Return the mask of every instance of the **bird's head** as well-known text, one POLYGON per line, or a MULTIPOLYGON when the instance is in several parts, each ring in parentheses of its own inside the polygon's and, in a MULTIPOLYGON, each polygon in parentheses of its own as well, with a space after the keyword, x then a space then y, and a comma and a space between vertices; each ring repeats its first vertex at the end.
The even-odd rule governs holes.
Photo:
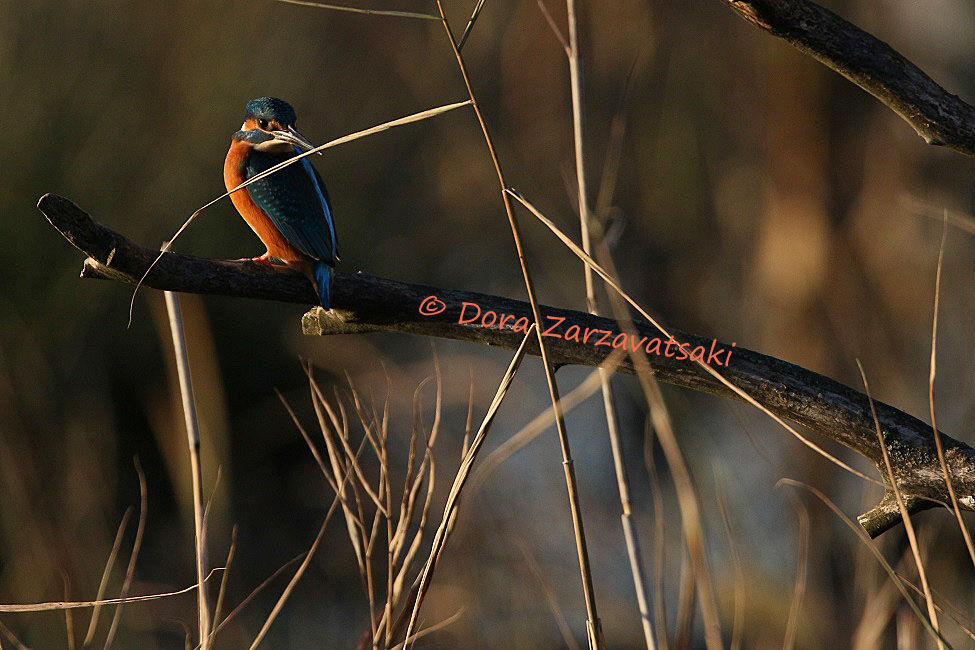
POLYGON ((292 106, 283 100, 271 97, 263 97, 249 101, 245 108, 245 118, 240 130, 234 134, 234 139, 248 141, 256 150, 272 153, 290 153, 295 146, 306 152, 314 146, 295 129, 296 115, 292 106))

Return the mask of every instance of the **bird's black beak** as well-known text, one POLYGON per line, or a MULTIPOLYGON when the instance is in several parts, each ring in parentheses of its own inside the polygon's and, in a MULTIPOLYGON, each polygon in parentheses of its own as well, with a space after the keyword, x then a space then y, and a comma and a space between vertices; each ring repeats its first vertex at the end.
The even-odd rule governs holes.
POLYGON ((291 125, 285 130, 278 130, 270 132, 274 137, 276 141, 282 141, 297 147, 304 152, 315 147, 291 125))

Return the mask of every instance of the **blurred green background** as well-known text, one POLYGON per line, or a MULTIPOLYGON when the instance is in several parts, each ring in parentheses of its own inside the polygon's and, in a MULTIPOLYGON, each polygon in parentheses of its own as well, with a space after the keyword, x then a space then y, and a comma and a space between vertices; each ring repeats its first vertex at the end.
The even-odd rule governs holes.
MULTIPOLYGON (((181 412, 161 294, 144 289, 136 300, 134 325, 126 330, 130 287, 78 278, 82 260, 34 207, 45 191, 66 195, 104 224, 150 247, 168 239, 193 210, 223 192, 221 162, 249 98, 273 94, 294 104, 302 132, 317 143, 467 96, 442 29, 437 22, 340 13, 261 0, 134 3, 108 0, 0 2, 0 171, 0 603, 94 599, 119 520, 140 498, 133 457, 138 456, 148 478, 148 523, 132 593, 177 590, 194 582, 192 509, 181 412)), ((925 144, 898 117, 844 79, 741 20, 718 0, 580 2, 590 182, 595 191, 613 186, 610 215, 623 229, 614 251, 626 289, 663 322, 782 358, 858 387, 855 359, 863 360, 875 396, 927 421, 926 391, 934 280, 943 211, 975 212, 974 161, 925 144)), ((316 428, 299 357, 314 361, 321 383, 348 392, 346 372, 359 391, 381 401, 390 380, 392 436, 401 445, 411 429, 413 392, 440 361, 445 387, 436 517, 460 453, 472 380, 476 422, 487 407, 510 354, 467 344, 391 334, 305 338, 295 305, 184 295, 183 306, 203 430, 207 491, 215 489, 210 524, 211 561, 221 565, 235 524, 240 530, 226 601, 233 607, 280 565, 308 548, 332 497, 274 389, 282 391, 309 429, 316 428)), ((316 162, 333 199, 344 270, 523 299, 524 289, 487 151, 472 112, 465 109, 329 150, 316 162)), ((429 647, 553 647, 564 642, 543 593, 552 590, 578 642, 584 642, 584 613, 556 437, 551 430, 497 471, 463 510, 423 614, 430 623, 465 608, 460 620, 423 642, 429 647), (524 542, 545 578, 541 583, 520 549, 524 542)), ((665 386, 677 431, 703 498, 710 556, 728 640, 733 608, 734 567, 716 496, 727 501, 743 560, 746 647, 779 647, 797 570, 797 515, 779 477, 807 480, 836 498, 851 516, 878 498, 877 490, 841 474, 751 408, 665 386)), ((566 58, 534 1, 489 0, 463 53, 510 182, 574 236, 572 130, 566 58)), ((799 648, 870 643, 864 620, 880 626, 878 645, 892 644, 899 605, 882 588, 885 579, 845 527, 818 502, 806 501, 812 519, 808 584, 798 631, 799 648)), ((610 647, 640 646, 642 638, 619 525, 619 509, 600 398, 596 396, 568 416, 603 624, 610 647)), ((845 0, 824 4, 893 45, 951 91, 975 102, 975 6, 964 1, 845 0)), ((350 647, 368 626, 366 603, 343 525, 335 520, 313 564, 268 636, 267 647, 350 647)), ((939 425, 972 445, 975 363, 970 336, 975 314, 975 239, 952 227, 945 252, 939 348, 939 425)), ((930 511, 917 518, 935 588, 966 612, 975 604, 967 558, 947 513, 930 511)), ((539 225, 521 213, 528 254, 543 303, 583 309, 582 267, 539 225)), ((195 630, 195 600, 189 595, 125 607, 117 647, 182 648, 185 626, 195 630)), ((632 377, 616 378, 637 520, 649 563, 652 503, 643 455, 646 406, 632 377)), ((226 200, 205 212, 176 243, 175 250, 219 258, 255 256, 264 250, 226 200)), ((491 449, 539 413, 549 401, 537 359, 527 360, 487 442, 491 449)), ((66 647, 64 614, 0 614, 0 622, 32 648, 66 647)), ((682 552, 669 474, 660 463, 668 541, 662 593, 673 625, 682 552)), ((220 633, 218 647, 247 647, 287 580, 279 578, 220 633)), ((108 591, 117 593, 135 531, 130 524, 108 591)), ((376 2, 356 6, 436 12, 432 1, 376 2)), ((446 3, 456 33, 461 31, 475 2, 446 3)), ((568 367, 558 373, 565 394, 590 371, 568 367)), ((904 550, 897 530, 880 542, 894 561, 904 550)), ((434 393, 428 384, 420 395, 426 419, 432 418, 434 393)), ((565 6, 548 0, 557 23, 565 25, 565 6)), ((87 626, 87 609, 73 614, 77 635, 87 626)))

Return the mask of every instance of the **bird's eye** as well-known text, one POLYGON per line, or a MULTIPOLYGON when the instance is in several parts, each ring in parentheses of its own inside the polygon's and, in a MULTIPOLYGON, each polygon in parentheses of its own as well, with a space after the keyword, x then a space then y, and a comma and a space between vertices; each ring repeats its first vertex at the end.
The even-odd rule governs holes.
POLYGON ((258 126, 262 129, 267 129, 268 125, 268 121, 264 119, 259 119, 258 122, 258 126))

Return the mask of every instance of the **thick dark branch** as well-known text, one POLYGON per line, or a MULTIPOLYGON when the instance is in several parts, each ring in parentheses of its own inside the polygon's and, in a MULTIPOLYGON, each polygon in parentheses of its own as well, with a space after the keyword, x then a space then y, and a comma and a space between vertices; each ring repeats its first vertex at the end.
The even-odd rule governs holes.
MULTIPOLYGON (((317 335, 378 331, 404 332, 516 349, 524 337, 513 329, 521 318, 525 324, 533 322, 529 303, 501 297, 397 282, 360 273, 337 273, 332 293, 334 309, 328 313, 317 307, 303 316, 304 333, 317 335), (471 323, 460 323, 464 303, 478 306, 483 317, 471 323), (419 307, 435 295, 445 310, 425 317, 419 307), (490 310, 500 319, 509 314, 504 329, 484 326, 483 318, 490 310)), ((883 462, 866 396, 837 382, 784 361, 732 345, 673 330, 675 340, 706 351, 725 350, 711 366, 778 415, 808 427, 862 454, 879 468, 883 462)), ((312 305, 317 301, 309 282, 297 272, 240 261, 217 261, 168 252, 147 277, 144 285, 159 289, 266 299, 312 305)), ((82 273, 83 277, 105 277, 133 284, 143 274, 159 251, 143 248, 97 223, 66 198, 46 194, 38 207, 66 238, 88 256, 82 273)), ((949 501, 929 426, 889 405, 875 403, 899 487, 912 504, 924 499, 949 501)), ((575 311, 542 306, 542 313, 555 336, 549 338, 551 357, 555 365, 598 365, 609 355, 611 342, 620 330, 615 321, 575 311), (588 342, 566 340, 575 325, 581 340, 589 329, 588 342)), ((660 381, 734 399, 735 394, 689 360, 679 360, 673 344, 667 357, 666 341, 660 341, 662 354, 649 355, 656 376, 660 381)), ((975 511, 975 449, 942 434, 954 485, 963 508, 975 511)), ((627 339, 626 344, 645 348, 661 335, 648 322, 634 322, 643 342, 627 339)), ((879 534, 898 521, 887 516, 871 516, 862 521, 870 534, 879 534)), ((634 373, 628 359, 620 367, 621 372, 634 373)), ((474 307, 467 306, 464 321, 474 313, 474 307)), ((538 355, 537 342, 531 345, 530 353, 538 355)))
POLYGON ((741 16, 758 27, 786 40, 798 49, 838 72, 877 98, 908 122, 929 144, 941 145, 968 155, 975 155, 975 108, 945 90, 915 65, 885 43, 826 9, 808 0, 722 0, 741 16))

